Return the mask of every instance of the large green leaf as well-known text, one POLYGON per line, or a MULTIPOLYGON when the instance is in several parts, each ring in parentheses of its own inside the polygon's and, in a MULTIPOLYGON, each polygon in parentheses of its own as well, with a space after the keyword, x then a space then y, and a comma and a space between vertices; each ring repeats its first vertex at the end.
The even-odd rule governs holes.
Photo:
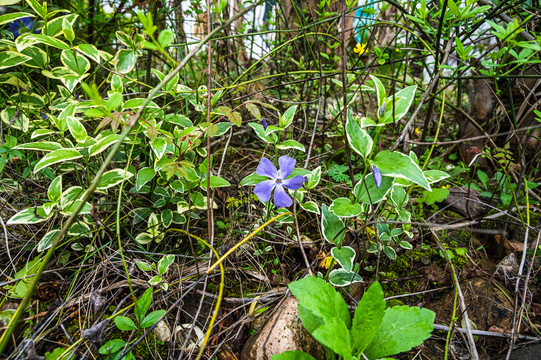
POLYGON ((136 183, 136 189, 138 190, 142 188, 145 184, 153 179, 156 174, 156 172, 153 168, 149 167, 145 167, 145 168, 140 169, 137 174, 136 183))
POLYGON ((360 214, 363 210, 362 206, 358 203, 354 203, 348 198, 342 197, 335 199, 329 208, 334 214, 340 217, 354 217, 360 214))
POLYGON ((45 214, 43 207, 39 206, 40 207, 31 207, 23 210, 19 212, 13 216, 7 221, 6 225, 25 224, 32 224, 39 223, 45 221, 50 217, 45 214))
POLYGON ((316 360, 312 356, 299 350, 294 350, 296 351, 286 351, 281 354, 276 354, 272 355, 272 360, 316 360))
POLYGON ((109 188, 115 186, 125 180, 131 178, 134 174, 130 172, 123 169, 113 169, 103 174, 96 189, 104 190, 109 188))
POLYGON ((72 149, 60 149, 51 152, 46 155, 35 165, 34 172, 37 172, 49 166, 57 163, 69 161, 77 159, 82 157, 78 150, 72 149))
MULTIPOLYGON (((226 180, 220 177, 216 176, 211 176, 210 181, 210 188, 214 189, 215 188, 224 187, 228 187, 232 185, 226 180)), ((207 182, 205 178, 201 184, 202 189, 206 189, 207 185, 207 182)))
POLYGON ((0 70, 1 70, 22 64, 32 59, 30 58, 32 57, 13 51, 2 51, 4 52, 0 52, 0 70))
POLYGON ((357 201, 367 204, 375 204, 379 202, 385 198, 390 190, 393 184, 393 177, 383 176, 381 184, 379 188, 377 188, 374 178, 373 173, 369 173, 371 174, 366 175, 364 179, 360 180, 355 186, 354 191, 357 201))
POLYGON ((334 289, 332 285, 317 277, 309 276, 289 284, 289 288, 293 294, 299 301, 300 304, 310 310, 315 316, 320 318, 325 322, 329 319, 334 318, 344 323, 346 328, 349 328, 351 321, 348 308, 341 295, 334 289))
MULTIPOLYGON (((26 42, 30 42, 34 43, 37 42, 45 44, 52 47, 64 50, 69 50, 70 46, 64 42, 56 38, 49 36, 41 34, 29 34, 24 37, 24 41, 26 42)), ((19 47, 19 43, 17 43, 17 47, 20 51, 19 47)))
POLYGON ((12 22, 19 19, 26 17, 34 17, 36 16, 30 13, 20 12, 15 12, 8 14, 0 15, 0 25, 2 25, 6 23, 12 22))
POLYGON ((62 146, 58 143, 56 142, 43 141, 39 142, 36 142, 20 144, 14 147, 13 149, 26 150, 47 151, 52 151, 62 149, 62 146))
POLYGON ((370 155, 373 145, 373 141, 371 137, 365 130, 360 128, 356 121, 354 120, 352 115, 350 111, 348 111, 347 121, 346 126, 346 133, 348 140, 349 144, 354 151, 366 158, 370 155))
POLYGON ((346 324, 338 318, 331 317, 326 319, 324 323, 320 326, 312 333, 313 337, 326 347, 329 348, 337 354, 342 356, 344 360, 348 360, 352 359, 352 341, 350 332, 346 324))
POLYGON ((44 69, 42 70, 48 69, 49 61, 49 57, 45 51, 40 48, 36 46, 31 46, 22 50, 21 53, 30 57, 31 59, 23 64, 30 67, 44 69))
POLYGON ((109 147, 115 143, 121 136, 117 134, 111 134, 106 136, 105 136, 97 140, 96 144, 92 145, 89 150, 89 156, 94 156, 104 151, 109 147))
POLYGON ((116 326, 119 330, 126 331, 133 330, 137 329, 137 327, 131 319, 127 317, 123 316, 116 316, 114 320, 116 326))
POLYGON ((378 359, 409 350, 415 346, 422 344, 431 334, 435 317, 435 313, 430 310, 416 307, 402 306, 397 306, 386 310, 379 328, 372 341, 365 350, 364 353, 369 359, 378 359))
POLYGON ((379 328, 385 312, 385 302, 383 298, 383 291, 379 282, 374 282, 364 294, 355 311, 351 332, 353 340, 353 351, 354 355, 357 355, 365 349, 372 340, 379 328))
POLYGON ((431 188, 425 176, 419 166, 409 157, 401 153, 388 151, 387 150, 378 153, 372 163, 377 166, 383 175, 391 176, 409 180, 421 186, 430 191, 431 188))
POLYGON ((321 207, 322 209, 322 218, 321 222, 322 232, 324 237, 328 242, 340 245, 345 235, 345 227, 343 221, 337 216, 332 212, 331 212, 327 206, 323 204, 321 207))

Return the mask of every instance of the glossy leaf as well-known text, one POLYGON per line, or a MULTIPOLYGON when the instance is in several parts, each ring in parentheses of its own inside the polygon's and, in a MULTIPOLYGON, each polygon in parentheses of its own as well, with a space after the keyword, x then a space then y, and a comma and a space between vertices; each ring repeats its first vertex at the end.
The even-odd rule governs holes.
POLYGON ((62 162, 71 161, 82 157, 78 150, 72 149, 60 149, 51 152, 45 155, 35 166, 34 171, 35 173, 45 168, 54 164, 62 162))
POLYGON ((104 173, 101 178, 97 187, 100 190, 104 190, 119 184, 123 181, 130 179, 134 174, 128 171, 121 169, 114 169, 104 173))
POLYGON ((427 180, 419 166, 409 157, 399 152, 381 151, 376 156, 372 163, 378 167, 383 175, 397 177, 412 181, 430 191, 431 188, 427 180))
POLYGON ((332 212, 331 212, 327 206, 323 204, 321 207, 322 211, 322 219, 321 223, 322 231, 324 238, 330 243, 340 245, 345 236, 345 227, 343 221, 337 216, 332 212))
POLYGON ((383 298, 383 291, 379 282, 374 282, 363 295, 355 311, 351 330, 353 341, 353 351, 355 355, 363 351, 371 342, 379 328, 385 312, 385 302, 383 298))

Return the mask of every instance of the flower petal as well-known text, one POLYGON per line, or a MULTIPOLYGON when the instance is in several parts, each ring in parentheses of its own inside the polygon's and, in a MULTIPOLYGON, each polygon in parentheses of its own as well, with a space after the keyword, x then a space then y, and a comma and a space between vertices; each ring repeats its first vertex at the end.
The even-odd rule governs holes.
POLYGON ((274 193, 274 204, 278 207, 287 207, 291 206, 293 202, 291 198, 287 193, 282 186, 278 185, 274 193))
POLYGON ((268 125, 265 118, 263 117, 261 118, 263 125, 264 129, 267 130, 268 126, 268 125))
POLYGON ((278 161, 280 169, 280 175, 282 179, 284 179, 288 177, 292 172, 294 168, 296 163, 295 159, 287 155, 286 155, 279 157, 278 161))
POLYGON ((277 170, 275 166, 271 161, 266 158, 262 158, 261 161, 256 170, 256 173, 261 176, 267 176, 272 179, 276 179, 278 176, 277 170))
POLYGON ((296 190, 300 188, 305 182, 305 177, 301 176, 302 175, 297 175, 290 179, 284 180, 282 184, 283 184, 283 188, 284 187, 291 190, 296 190))
POLYGON ((373 174, 377 189, 378 187, 378 190, 381 185, 382 179, 382 175, 379 169, 375 166, 373 166, 373 174))
POLYGON ((271 194, 272 191, 276 184, 277 183, 273 180, 267 180, 259 183, 255 185, 254 193, 261 201, 266 202, 270 200, 271 194))

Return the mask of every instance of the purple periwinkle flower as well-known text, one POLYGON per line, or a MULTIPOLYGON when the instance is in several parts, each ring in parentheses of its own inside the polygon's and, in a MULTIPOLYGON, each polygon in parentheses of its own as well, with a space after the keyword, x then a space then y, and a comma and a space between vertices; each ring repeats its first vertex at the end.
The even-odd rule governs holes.
POLYGON ((383 117, 385 113, 385 103, 384 101, 379 111, 379 117, 383 117))
POLYGON ((261 118, 263 125, 264 129, 267 130, 268 126, 268 125, 265 118, 263 117, 261 118))
POLYGON ((34 21, 29 17, 25 17, 20 19, 19 19, 9 23, 9 31, 13 34, 14 40, 20 35, 21 25, 22 22, 22 26, 27 28, 33 30, 33 33, 39 33, 39 30, 32 29, 34 28, 34 21))
POLYGON ((284 188, 292 190, 297 190, 303 185, 305 178, 300 175, 295 176, 289 179, 286 179, 292 172, 297 161, 286 154, 278 159, 280 170, 279 174, 274 164, 266 158, 262 158, 262 159, 256 170, 256 173, 261 176, 266 176, 270 178, 270 180, 266 180, 259 183, 255 186, 254 192, 261 201, 266 202, 270 200, 272 191, 274 190, 274 204, 278 207, 288 207, 292 205, 292 200, 284 188))
POLYGON ((382 175, 378 167, 377 166, 373 166, 373 172, 374 180, 376 184, 376 187, 379 189, 381 185, 382 179, 382 175))

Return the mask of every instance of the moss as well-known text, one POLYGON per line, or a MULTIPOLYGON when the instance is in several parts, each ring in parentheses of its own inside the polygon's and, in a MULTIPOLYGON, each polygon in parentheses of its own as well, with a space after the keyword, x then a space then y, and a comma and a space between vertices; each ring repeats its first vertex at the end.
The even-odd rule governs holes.
POLYGON ((401 300, 397 299, 391 299, 386 301, 386 308, 388 308, 396 306, 400 306, 405 305, 401 300))

